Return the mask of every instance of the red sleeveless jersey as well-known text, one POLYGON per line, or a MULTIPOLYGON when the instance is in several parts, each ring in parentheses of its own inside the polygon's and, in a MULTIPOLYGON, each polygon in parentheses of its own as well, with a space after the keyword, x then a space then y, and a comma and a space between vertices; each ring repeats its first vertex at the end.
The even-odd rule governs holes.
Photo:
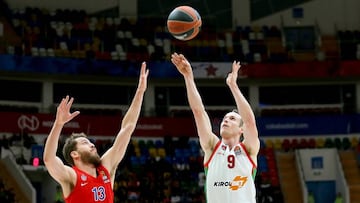
POLYGON ((114 195, 111 183, 111 178, 109 173, 107 169, 101 165, 96 169, 98 174, 96 178, 81 170, 76 167, 73 167, 77 175, 77 179, 76 184, 73 190, 70 194, 65 200, 66 203, 114 203, 114 195))

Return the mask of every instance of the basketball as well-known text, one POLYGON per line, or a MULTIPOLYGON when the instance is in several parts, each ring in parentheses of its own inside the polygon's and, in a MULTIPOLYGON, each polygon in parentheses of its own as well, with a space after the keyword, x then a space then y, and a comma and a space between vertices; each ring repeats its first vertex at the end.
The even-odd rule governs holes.
POLYGON ((167 21, 167 26, 168 30, 172 35, 175 38, 179 40, 184 40, 182 41, 190 40, 197 36, 200 30, 202 23, 201 17, 197 11, 193 8, 189 6, 179 6, 174 9, 169 15, 167 21))

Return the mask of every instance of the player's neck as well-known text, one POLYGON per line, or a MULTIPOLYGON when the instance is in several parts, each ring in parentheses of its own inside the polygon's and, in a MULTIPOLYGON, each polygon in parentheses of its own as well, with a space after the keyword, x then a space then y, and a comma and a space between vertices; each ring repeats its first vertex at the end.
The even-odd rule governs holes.
POLYGON ((229 146, 230 150, 231 149, 236 145, 239 143, 238 139, 230 138, 222 138, 223 143, 229 146))
POLYGON ((87 164, 80 162, 82 163, 78 163, 76 166, 76 167, 85 172, 94 177, 97 177, 96 167, 92 164, 87 164))

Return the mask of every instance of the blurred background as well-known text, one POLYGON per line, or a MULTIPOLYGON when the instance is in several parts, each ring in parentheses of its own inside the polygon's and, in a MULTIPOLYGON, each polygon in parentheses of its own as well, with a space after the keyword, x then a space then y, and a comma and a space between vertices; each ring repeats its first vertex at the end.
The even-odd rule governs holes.
POLYGON ((198 87, 212 122, 214 133, 218 134, 219 124, 225 113, 235 108, 235 103, 224 81, 234 59, 244 63, 240 71, 239 85, 255 112, 261 141, 256 181, 258 202, 301 203, 313 199, 318 203, 334 202, 336 198, 341 198, 343 202, 360 202, 360 149, 359 144, 360 126, 360 2, 353 0, 298 0, 288 1, 266 0, 179 1, 155 0, 128 0, 78 1, 0 0, 0 139, 1 143, 0 180, 0 202, 28 202, 45 203, 62 202, 61 193, 57 185, 48 174, 42 162, 43 146, 52 125, 57 104, 63 96, 69 95, 75 98, 73 109, 81 111, 81 115, 65 126, 59 145, 60 150, 64 139, 73 132, 85 132, 97 146, 99 153, 103 153, 111 144, 135 91, 141 63, 145 60, 150 71, 149 83, 138 125, 133 135, 125 157, 118 168, 114 189, 116 202, 172 202, 205 202, 204 189, 203 154, 199 145, 191 111, 188 105, 183 79, 169 60, 172 52, 183 53, 191 62, 198 87), (203 25, 198 36, 191 41, 178 41, 167 32, 166 23, 167 16, 175 7, 189 4, 201 14, 203 25))

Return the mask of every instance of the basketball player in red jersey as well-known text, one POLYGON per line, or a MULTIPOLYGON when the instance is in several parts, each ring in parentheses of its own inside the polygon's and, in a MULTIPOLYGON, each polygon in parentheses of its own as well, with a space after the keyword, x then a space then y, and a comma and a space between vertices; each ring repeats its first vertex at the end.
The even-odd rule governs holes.
POLYGON ((233 111, 226 114, 223 119, 220 126, 220 133, 221 139, 213 133, 211 122, 203 104, 202 100, 196 86, 191 65, 185 57, 181 54, 173 53, 171 59, 172 62, 184 77, 188 100, 189 104, 194 116, 199 138, 200 145, 204 152, 204 166, 206 177, 206 199, 208 203, 231 202, 256 203, 256 192, 254 179, 255 179, 257 164, 257 157, 260 147, 260 143, 254 114, 248 102, 241 92, 237 84, 238 72, 240 68, 240 62, 233 61, 232 70, 228 75, 226 79, 226 83, 230 90, 235 100, 237 111, 233 111), (244 136, 241 142, 241 136, 244 136))
POLYGON ((128 144, 135 129, 140 113, 144 94, 147 87, 147 79, 149 72, 146 68, 146 63, 143 62, 141 68, 137 89, 131 104, 121 123, 121 128, 116 137, 112 146, 100 157, 95 147, 83 133, 78 134, 74 134, 66 140, 63 150, 64 157, 70 166, 64 164, 62 160, 56 156, 59 138, 63 127, 66 123, 70 121, 80 113, 79 111, 70 112, 71 107, 74 99, 67 96, 61 101, 57 108, 56 118, 50 133, 45 144, 44 155, 43 159, 46 167, 51 176, 61 185, 64 198, 66 203, 93 203, 97 202, 110 203, 114 202, 113 188, 116 170, 118 165, 124 156, 128 144))

